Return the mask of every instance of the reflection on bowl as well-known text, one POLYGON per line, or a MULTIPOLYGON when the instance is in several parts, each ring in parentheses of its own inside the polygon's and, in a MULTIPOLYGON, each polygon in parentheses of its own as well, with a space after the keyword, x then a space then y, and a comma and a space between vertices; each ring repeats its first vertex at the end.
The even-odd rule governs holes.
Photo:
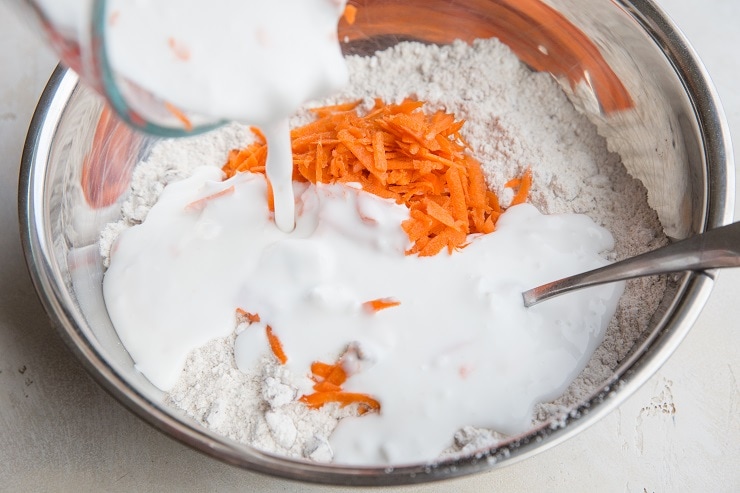
MULTIPOLYGON (((386 469, 314 464, 273 456, 216 435, 163 404, 161 393, 138 373, 110 323, 101 294, 102 267, 96 244, 101 228, 118 215, 118 200, 128 186, 134 164, 147 154, 154 140, 131 132, 105 109, 97 97, 79 84, 73 72, 57 69, 39 105, 26 142, 19 196, 24 245, 28 265, 41 298, 64 338, 98 381, 137 414, 168 434, 206 453, 246 468, 300 480, 346 484, 393 484, 426 481, 472 473, 530 456, 577 433, 622 402, 664 362, 686 334, 713 287, 711 277, 691 273, 677 279, 653 317, 651 326, 623 359, 613 375, 599 385, 593 396, 556 426, 543 425, 474 457, 386 469)), ((613 151, 619 152, 627 169, 647 186, 651 206, 657 211, 669 237, 679 238, 729 222, 734 194, 728 132, 708 78, 680 35, 651 2, 555 1, 472 0, 465 2, 398 1, 356 1, 360 12, 354 25, 339 24, 346 53, 367 54, 409 39, 435 43, 495 36, 505 42, 531 69, 550 72, 579 109, 595 123, 613 151)))

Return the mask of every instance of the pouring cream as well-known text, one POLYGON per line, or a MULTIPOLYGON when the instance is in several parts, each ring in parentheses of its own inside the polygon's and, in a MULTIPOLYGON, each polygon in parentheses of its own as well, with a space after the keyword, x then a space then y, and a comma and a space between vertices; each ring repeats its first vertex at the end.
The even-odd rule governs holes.
MULTIPOLYGON (((131 106, 141 105, 136 95, 144 92, 153 97, 142 101, 160 101, 189 128, 192 124, 184 115, 194 114, 215 120, 232 120, 262 127, 270 145, 268 172, 275 196, 277 225, 285 231, 290 231, 294 223, 294 200, 290 184, 292 164, 287 118, 305 102, 327 96, 346 84, 348 75, 337 37, 337 22, 345 7, 345 0, 283 0, 279 1, 189 0, 110 0, 105 3, 105 50, 119 90, 131 106)), ((89 38, 94 2, 87 0, 38 0, 39 7, 60 32, 77 40, 83 51, 92 44, 89 38)))

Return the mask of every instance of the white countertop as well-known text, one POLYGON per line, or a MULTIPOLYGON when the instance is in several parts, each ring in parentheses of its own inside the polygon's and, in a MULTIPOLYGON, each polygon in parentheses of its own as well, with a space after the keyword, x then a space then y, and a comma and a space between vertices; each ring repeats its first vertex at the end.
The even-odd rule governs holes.
MULTIPOLYGON (((331 489, 270 478, 228 466, 192 450, 144 424, 94 383, 57 335, 37 299, 24 264, 18 232, 17 189, 19 162, 25 135, 36 101, 57 61, 8 10, 0 0, 0 231, 0 345, 0 490, 5 491, 296 491, 322 491, 331 489)), ((424 486, 391 488, 402 492, 491 491, 610 491, 649 492, 672 491, 740 491, 740 395, 736 374, 740 375, 740 269, 722 272, 703 314, 678 350, 651 380, 614 412, 573 439, 535 457, 491 473, 424 486)), ((724 105, 734 141, 740 149, 740 56, 740 2, 736 0, 663 0, 659 2, 680 26, 708 68, 724 105)))

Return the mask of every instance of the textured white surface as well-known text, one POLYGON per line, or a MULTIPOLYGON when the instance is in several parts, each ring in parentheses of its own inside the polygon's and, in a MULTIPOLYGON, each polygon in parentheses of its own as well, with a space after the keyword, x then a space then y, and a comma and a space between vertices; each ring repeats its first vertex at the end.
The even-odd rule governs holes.
MULTIPOLYGON (((277 480, 233 468, 191 450, 145 425, 99 388, 66 349, 37 300, 22 260, 16 206, 18 167, 24 136, 37 99, 56 61, 0 2, 0 225, 5 234, 0 235, 0 491, 204 491, 320 491, 336 489, 277 480)), ((669 491, 740 491, 740 393, 736 376, 740 371, 738 320, 740 316, 740 270, 723 272, 701 318, 678 350, 653 378, 617 410, 575 438, 534 458, 491 473, 432 485, 391 489, 406 492, 487 491, 610 491, 648 492, 669 491)), ((735 0, 710 0, 698 4, 691 0, 661 0, 661 4, 686 34, 706 65, 720 94, 735 142, 740 144, 740 94, 736 82, 740 75, 740 58, 736 50, 740 43, 740 3, 735 0)))

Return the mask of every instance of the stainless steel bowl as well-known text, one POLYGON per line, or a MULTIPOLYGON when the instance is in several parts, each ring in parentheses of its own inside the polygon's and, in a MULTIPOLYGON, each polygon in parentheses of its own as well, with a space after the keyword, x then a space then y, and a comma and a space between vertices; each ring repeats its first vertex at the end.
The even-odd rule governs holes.
MULTIPOLYGON (((28 266, 41 300, 65 340, 93 376, 122 403, 158 429, 214 457, 253 470, 299 480, 328 483, 378 485, 421 482, 469 474, 520 460, 566 440, 611 411, 649 378, 670 356, 696 319, 712 288, 714 272, 686 274, 672 284, 648 330, 613 374, 559 426, 542 426, 475 457, 395 468, 362 468, 314 464, 275 456, 221 438, 162 403, 160 392, 138 373, 110 323, 102 297, 102 268, 96 244, 101 227, 116 216, 118 200, 127 186, 133 164, 148 152, 153 139, 133 133, 112 116, 97 96, 79 84, 76 74, 58 67, 44 92, 29 131, 23 157, 19 195, 23 242, 28 266)), ((669 236, 679 238, 730 222, 734 195, 733 163, 728 130, 715 93, 704 70, 684 38, 658 8, 647 0, 551 0, 546 5, 536 0, 476 0, 452 2, 367 0, 357 2, 360 14, 355 25, 339 24, 346 51, 364 54, 408 38, 444 44, 452 39, 498 36, 534 69, 550 71, 577 106, 590 117, 633 174, 643 180, 669 236)))

